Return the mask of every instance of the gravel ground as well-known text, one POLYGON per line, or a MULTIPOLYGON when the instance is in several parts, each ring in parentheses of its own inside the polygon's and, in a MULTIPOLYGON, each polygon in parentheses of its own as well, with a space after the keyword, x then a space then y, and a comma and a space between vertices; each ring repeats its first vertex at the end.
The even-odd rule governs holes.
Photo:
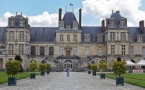
POLYGON ((100 76, 96 76, 88 75, 86 71, 86 73, 82 72, 70 72, 70 76, 68 77, 66 76, 66 72, 52 72, 49 74, 45 74, 45 76, 36 76, 36 79, 32 79, 28 78, 20 80, 17 81, 17 85, 15 86, 7 86, 7 83, 5 84, 0 85, 0 90, 145 90, 145 88, 143 88, 136 86, 128 84, 125 83, 124 86, 118 85, 120 86, 116 86, 115 81, 116 80, 108 79, 109 78, 104 79, 100 79, 100 76))

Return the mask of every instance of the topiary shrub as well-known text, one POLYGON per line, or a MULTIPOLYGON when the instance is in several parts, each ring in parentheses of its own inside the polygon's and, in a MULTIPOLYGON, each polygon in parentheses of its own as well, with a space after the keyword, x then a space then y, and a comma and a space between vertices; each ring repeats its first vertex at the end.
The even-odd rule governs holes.
POLYGON ((46 69, 50 71, 51 70, 51 66, 48 62, 46 65, 46 69))
POLYGON ((91 69, 91 64, 89 63, 88 62, 87 67, 90 71, 91 69))
POLYGON ((12 77, 18 73, 18 70, 19 72, 21 68, 21 64, 20 61, 14 60, 9 60, 5 65, 7 74, 11 76, 12 77))
MULTIPOLYGON (((20 55, 16 55, 15 58, 15 60, 20 61, 22 64, 22 59, 20 55)), ((20 68, 19 72, 23 72, 23 68, 21 63, 21 70, 20 68)))
POLYGON ((47 66, 46 65, 45 63, 41 63, 39 66, 39 70, 43 72, 46 71, 47 66))
POLYGON ((38 67, 37 62, 33 61, 29 63, 29 71, 34 72, 38 67))
POLYGON ((120 78, 121 74, 125 74, 126 73, 127 65, 126 67, 126 62, 122 60, 119 59, 119 60, 113 62, 113 70, 114 74, 118 75, 120 78))
POLYGON ((103 71, 102 72, 106 71, 107 69, 107 63, 103 61, 100 61, 99 65, 99 69, 103 71))

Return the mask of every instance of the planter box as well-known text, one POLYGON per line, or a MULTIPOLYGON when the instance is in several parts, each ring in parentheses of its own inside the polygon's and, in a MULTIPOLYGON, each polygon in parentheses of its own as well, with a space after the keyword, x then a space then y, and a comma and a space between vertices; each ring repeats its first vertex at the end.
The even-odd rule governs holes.
POLYGON ((14 77, 8 77, 8 86, 15 85, 16 85, 16 78, 14 77))
POLYGON ((96 71, 92 71, 92 75, 95 76, 96 76, 96 71))
POLYGON ((89 69, 88 74, 91 74, 91 70, 90 71, 89 69))
POLYGON ((100 79, 104 78, 105 80, 105 73, 101 73, 100 75, 100 79))
POLYGON ((46 72, 42 71, 41 72, 41 76, 44 76, 44 73, 46 72))
POLYGON ((50 74, 50 71, 47 71, 47 74, 50 74))
POLYGON ((116 85, 120 84, 123 85, 124 85, 124 77, 116 77, 116 85))
POLYGON ((35 73, 31 73, 30 75, 30 79, 35 79, 35 75, 36 77, 35 73))

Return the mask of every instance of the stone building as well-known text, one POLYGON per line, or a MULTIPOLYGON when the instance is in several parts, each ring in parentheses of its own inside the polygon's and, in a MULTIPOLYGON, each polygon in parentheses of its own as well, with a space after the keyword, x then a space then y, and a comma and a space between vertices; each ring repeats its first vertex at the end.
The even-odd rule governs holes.
POLYGON ((82 26, 82 9, 79 9, 79 20, 77 20, 73 12, 66 12, 62 18, 62 10, 60 7, 59 14, 58 27, 32 27, 29 25, 28 18, 23 17, 23 15, 18 15, 12 16, 8 18, 8 27, 0 27, 0 69, 5 69, 5 63, 9 60, 14 59, 15 55, 20 54, 23 60, 23 66, 25 70, 28 68, 28 63, 33 59, 39 62, 43 60, 50 63, 55 70, 65 70, 68 65, 72 71, 76 71, 81 70, 85 68, 88 62, 95 63, 99 63, 101 59, 105 61, 109 64, 108 68, 111 68, 112 61, 118 57, 120 57, 125 60, 133 60, 136 62, 145 57, 145 34, 144 21, 139 21, 139 27, 127 27, 127 18, 121 16, 120 11, 112 12, 111 17, 101 21, 101 26, 82 26))

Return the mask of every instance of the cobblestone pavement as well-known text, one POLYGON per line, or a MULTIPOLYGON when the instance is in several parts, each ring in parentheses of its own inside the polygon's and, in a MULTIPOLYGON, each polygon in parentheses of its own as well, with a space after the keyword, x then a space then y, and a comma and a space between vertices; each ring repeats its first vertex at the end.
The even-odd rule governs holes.
POLYGON ((68 77, 66 76, 66 72, 52 72, 49 74, 45 74, 45 76, 36 76, 36 79, 30 79, 28 78, 20 80, 17 81, 17 85, 15 86, 7 86, 7 84, 4 84, 0 85, 0 90, 145 90, 145 88, 143 88, 135 86, 128 84, 125 83, 124 86, 116 86, 115 81, 116 80, 108 79, 109 78, 104 79, 100 79, 100 77, 98 76, 94 76, 86 74, 88 73, 80 72, 70 72, 70 76, 68 77))

